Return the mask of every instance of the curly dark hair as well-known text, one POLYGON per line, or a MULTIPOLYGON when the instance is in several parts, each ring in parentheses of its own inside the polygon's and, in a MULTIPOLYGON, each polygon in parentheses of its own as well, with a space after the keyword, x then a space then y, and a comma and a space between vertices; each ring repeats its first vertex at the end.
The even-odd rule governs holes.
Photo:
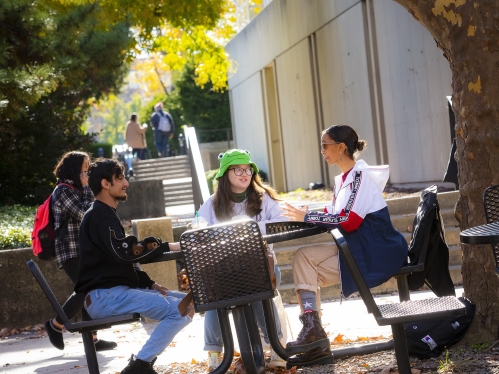
POLYGON ((117 178, 124 174, 125 170, 124 166, 116 160, 114 159, 99 158, 90 164, 89 169, 89 179, 88 183, 90 188, 95 196, 96 196, 101 192, 102 188, 101 181, 105 179, 113 185, 113 175, 117 178))
POLYGON ((71 181, 71 184, 80 191, 83 191, 83 187, 81 183, 80 175, 83 164, 85 161, 90 165, 90 156, 86 152, 76 151, 71 151, 64 154, 56 166, 53 172, 56 177, 58 178, 58 182, 66 182, 71 181))
MULTIPOLYGON (((231 219, 235 214, 233 210, 233 205, 236 197, 232 191, 230 181, 228 175, 229 170, 227 170, 222 177, 218 179, 218 186, 213 198, 213 206, 215 215, 219 221, 223 222, 231 219)), ((278 194, 273 188, 263 182, 258 174, 259 173, 254 173, 247 190, 247 199, 246 214, 250 217, 254 217, 262 211, 261 207, 263 199, 263 193, 265 192, 274 200, 278 201, 278 194)))

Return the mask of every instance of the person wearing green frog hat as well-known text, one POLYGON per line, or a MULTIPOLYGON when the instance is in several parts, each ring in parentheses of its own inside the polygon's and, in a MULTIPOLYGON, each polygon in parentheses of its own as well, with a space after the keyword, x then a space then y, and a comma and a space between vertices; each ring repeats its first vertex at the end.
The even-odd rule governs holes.
MULTIPOLYGON (((273 188, 263 183, 258 174, 259 170, 257 166, 250 158, 250 152, 238 149, 233 149, 219 155, 220 167, 219 171, 215 178, 219 182, 216 191, 201 207, 198 213, 199 217, 203 217, 210 225, 228 221, 237 218, 248 217, 257 222, 262 233, 266 233, 266 223, 273 222, 285 221, 289 219, 282 216, 277 193, 273 188)), ((205 343, 204 350, 208 352, 208 370, 212 371, 219 365, 223 346, 222 336, 217 315, 215 310, 205 312, 204 331, 205 343)), ((268 339, 263 312, 262 302, 256 302, 253 306, 258 324, 261 330, 265 343, 268 343, 268 339)), ((284 367, 286 363, 271 349, 271 359, 269 365, 284 367)), ((283 336, 281 325, 276 307, 273 302, 275 319, 279 337, 283 336)), ((275 260, 274 270, 277 278, 277 286, 280 282, 280 271, 275 260)))

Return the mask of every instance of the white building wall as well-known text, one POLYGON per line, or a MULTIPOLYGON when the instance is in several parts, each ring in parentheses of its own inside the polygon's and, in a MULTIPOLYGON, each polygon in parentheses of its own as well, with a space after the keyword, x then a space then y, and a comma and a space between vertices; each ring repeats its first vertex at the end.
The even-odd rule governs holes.
POLYGON ((277 84, 280 101, 281 130, 288 190, 293 190, 300 188, 307 189, 310 182, 322 182, 320 163, 322 159, 319 146, 320 140, 314 104, 312 76, 310 62, 309 40, 305 39, 283 54, 276 59, 277 84))
POLYGON ((433 181, 441 181, 446 169, 451 147, 450 129, 446 96, 451 94, 451 72, 448 61, 442 55, 430 33, 403 8, 391 0, 373 0, 376 22, 377 44, 379 53, 380 83, 382 89, 385 124, 392 183, 399 183, 433 181))
MULTIPOLYGON (((274 0, 227 45, 226 49, 238 67, 237 73, 229 79, 233 121, 237 146, 251 151, 268 170, 268 152, 266 146, 262 87, 259 74, 268 65, 275 62, 275 69, 287 188, 291 190, 320 180, 321 169, 318 122, 323 128, 335 123, 347 123, 358 130, 360 137, 368 141, 368 150, 361 155, 369 163, 382 163, 386 158, 391 166, 391 183, 431 182, 441 180, 447 165, 451 144, 446 96, 451 93, 451 74, 448 64, 429 33, 404 8, 391 0, 274 0), (315 33, 320 95, 314 95, 311 72, 308 38, 315 33), (367 20, 372 18, 375 22, 373 28, 367 20), (320 160, 314 162, 314 152, 320 160), (319 119, 314 109, 319 108, 319 119), (374 40, 371 46, 367 38, 374 40), (380 148, 384 141, 386 149, 380 148)), ((331 176, 338 172, 330 169, 331 176)))
POLYGON ((362 0, 274 0, 226 45, 226 50, 237 65, 237 73, 229 78, 229 88, 235 87, 244 80, 253 75, 256 71, 261 70, 277 57, 337 16, 362 0))
MULTIPOLYGON (((368 141, 368 148, 361 153, 361 158, 370 164, 378 164, 376 154, 377 142, 375 138, 371 103, 366 51, 362 9, 362 4, 359 3, 335 19, 324 27, 317 31, 317 50, 324 121, 324 128, 337 124, 348 124, 356 130, 360 138, 368 141)), ((339 168, 335 167, 330 172, 330 185, 334 183, 334 176, 340 172, 339 168)))
POLYGON ((262 96, 262 84, 259 71, 244 82, 232 90, 231 95, 232 108, 236 108, 232 111, 235 147, 241 149, 248 150, 251 154, 251 159, 256 163, 259 168, 269 174, 269 169, 267 147, 265 139, 265 120, 262 96))

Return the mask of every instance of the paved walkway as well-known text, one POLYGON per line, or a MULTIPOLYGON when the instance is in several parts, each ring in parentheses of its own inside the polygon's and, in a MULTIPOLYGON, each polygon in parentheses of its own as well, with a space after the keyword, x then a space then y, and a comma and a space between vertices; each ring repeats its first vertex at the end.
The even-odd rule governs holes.
MULTIPOLYGON (((66 347, 64 351, 58 350, 51 345, 46 334, 43 332, 38 334, 34 333, 26 333, 10 336, 0 340, 0 373, 18 374, 39 373, 64 373, 79 374, 88 373, 85 360, 81 336, 78 334, 64 333, 66 347)), ((389 326, 379 327, 372 316, 368 314, 361 299, 349 299, 342 302, 336 301, 323 303, 323 324, 332 341, 339 333, 354 341, 359 337, 375 337, 382 336, 387 337, 391 335, 391 330, 389 326)), ((144 324, 139 322, 131 324, 117 326, 98 332, 101 338, 118 342, 118 349, 98 353, 101 374, 117 374, 127 365, 127 361, 132 353, 137 353, 157 325, 154 323, 144 324)), ((167 365, 173 362, 190 362, 194 359, 199 362, 206 359, 206 354, 203 350, 203 316, 196 314, 191 324, 178 334, 174 341, 157 360, 157 365, 167 365)), ((295 338, 302 327, 298 319, 299 309, 297 305, 285 306, 289 319, 292 334, 295 338)), ((398 296, 384 295, 376 298, 378 303, 390 303, 398 300, 398 296)), ((433 297, 433 293, 429 291, 412 293, 411 298, 416 299, 433 297)), ((456 291, 457 296, 461 296, 463 289, 459 287, 456 291)))

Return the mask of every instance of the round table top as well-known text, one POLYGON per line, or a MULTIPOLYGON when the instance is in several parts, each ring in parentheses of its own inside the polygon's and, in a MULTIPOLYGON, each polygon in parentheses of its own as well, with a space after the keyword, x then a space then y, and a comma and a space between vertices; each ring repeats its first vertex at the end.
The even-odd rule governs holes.
POLYGON ((461 242, 467 244, 499 244, 499 222, 496 223, 491 223, 478 226, 467 229, 461 232, 460 237, 461 242))

